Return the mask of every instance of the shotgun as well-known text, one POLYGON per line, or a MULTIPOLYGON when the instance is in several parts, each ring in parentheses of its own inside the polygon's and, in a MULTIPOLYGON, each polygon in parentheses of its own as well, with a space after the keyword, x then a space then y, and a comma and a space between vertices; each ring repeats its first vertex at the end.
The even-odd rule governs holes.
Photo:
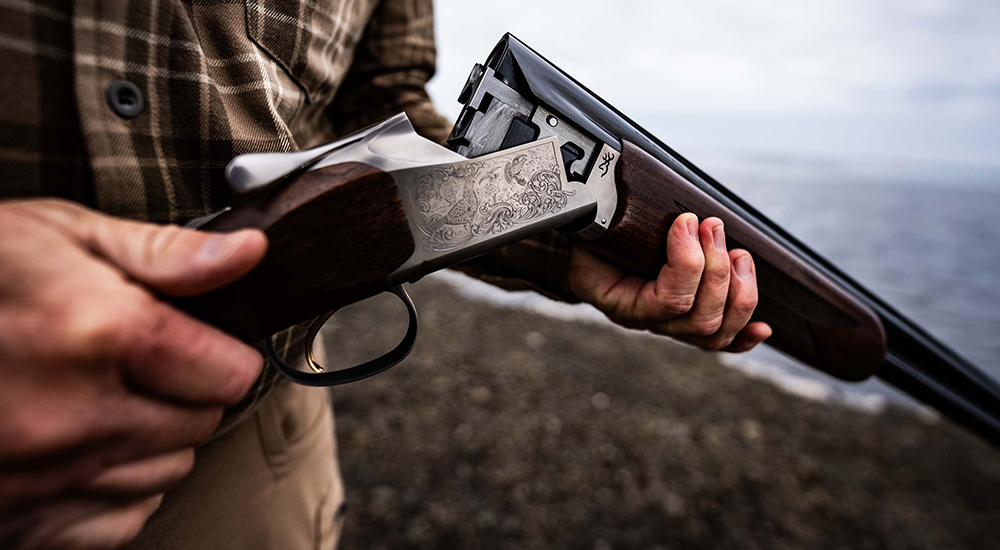
POLYGON ((666 232, 676 217, 685 212, 718 217, 725 223, 728 247, 748 249, 756 264, 760 300, 752 320, 769 322, 774 331, 767 344, 842 381, 860 381, 876 375, 995 443, 1000 443, 1000 385, 987 376, 515 37, 507 33, 483 63, 475 65, 458 99, 464 105, 445 148, 418 136, 402 114, 339 141, 310 150, 285 154, 253 154, 236 157, 226 169, 232 187, 254 198, 197 223, 205 230, 225 231, 255 226, 267 232, 271 246, 263 262, 248 276, 227 287, 179 305, 248 342, 263 341, 266 353, 286 376, 302 384, 331 385, 358 380, 391 367, 406 357, 416 338, 417 316, 402 284, 518 240, 556 228, 583 242, 594 252, 636 274, 653 278, 666 260, 666 232), (407 306, 410 325, 400 345, 382 357, 348 369, 325 373, 309 353, 311 341, 324 321, 339 308, 385 291, 394 292, 407 306), (269 335, 289 326, 311 320, 306 353, 314 372, 299 371, 284 363, 275 351, 269 335))

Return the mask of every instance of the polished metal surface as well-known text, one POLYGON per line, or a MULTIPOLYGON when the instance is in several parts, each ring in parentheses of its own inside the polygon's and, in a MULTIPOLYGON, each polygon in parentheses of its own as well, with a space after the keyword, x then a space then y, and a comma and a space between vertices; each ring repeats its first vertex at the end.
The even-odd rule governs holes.
POLYGON ((595 195, 583 184, 567 181, 556 136, 462 162, 408 169, 393 172, 416 244, 414 255, 390 277, 390 285, 461 261, 510 243, 594 214, 597 208, 595 195))
POLYGON ((466 140, 466 144, 455 147, 455 151, 466 157, 471 158, 495 152, 499 149, 509 127, 516 116, 529 117, 534 109, 534 105, 497 78, 493 69, 488 68, 480 74, 473 72, 467 90, 463 90, 463 97, 468 96, 462 116, 449 141, 456 137, 466 140), (488 97, 490 102, 485 107, 483 103, 488 97), (487 128, 492 131, 482 131, 487 128))
POLYGON ((261 153, 241 155, 233 159, 226 168, 227 178, 232 188, 239 192, 248 192, 263 188, 282 179, 304 171, 347 162, 357 162, 370 165, 387 172, 410 167, 464 160, 462 156, 419 136, 413 129, 406 115, 401 113, 381 123, 332 143, 304 151, 292 153, 261 153))
POLYGON ((203 226, 215 218, 231 210, 231 207, 227 206, 215 212, 189 220, 184 226, 186 228, 193 229, 197 229, 203 226))
POLYGON ((259 189, 301 172, 348 162, 368 164, 390 174, 396 183, 416 246, 412 257, 390 277, 389 284, 398 284, 433 270, 449 266, 504 245, 586 217, 592 218, 598 209, 594 193, 580 183, 566 181, 558 140, 555 136, 473 159, 468 159, 417 134, 405 115, 401 114, 364 131, 329 145, 302 152, 242 155, 231 162, 229 173, 240 177, 233 187, 243 191, 259 189))
POLYGON ((581 148, 583 156, 571 163, 570 172, 584 176, 587 186, 594 185, 592 192, 598 203, 599 214, 588 227, 573 233, 576 237, 587 240, 596 239, 608 229, 617 207, 617 193, 613 170, 618 158, 621 145, 617 140, 601 141, 584 130, 572 119, 535 100, 530 100, 498 78, 493 68, 477 65, 472 72, 460 96, 464 106, 448 142, 456 152, 471 158, 495 152, 500 148, 509 128, 515 117, 526 119, 538 128, 538 140, 553 136, 558 138, 560 146, 572 142, 581 148), (610 156, 611 162, 604 162, 610 156), (611 171, 604 170, 610 165, 611 171), (595 151, 599 158, 594 159, 595 151))
POLYGON ((594 240, 601 236, 609 227, 613 219, 618 203, 617 183, 615 169, 620 156, 619 152, 607 144, 604 144, 592 168, 586 181, 586 187, 594 193, 597 204, 597 211, 593 222, 587 227, 580 231, 574 232, 573 235, 584 240, 594 240))
POLYGON ((560 119, 559 115, 551 111, 543 105, 539 103, 532 114, 531 120, 539 129, 538 139, 554 136, 559 138, 560 145, 571 142, 582 148, 583 157, 572 162, 570 166, 570 173, 585 174, 597 147, 597 142, 576 128, 571 121, 560 119))

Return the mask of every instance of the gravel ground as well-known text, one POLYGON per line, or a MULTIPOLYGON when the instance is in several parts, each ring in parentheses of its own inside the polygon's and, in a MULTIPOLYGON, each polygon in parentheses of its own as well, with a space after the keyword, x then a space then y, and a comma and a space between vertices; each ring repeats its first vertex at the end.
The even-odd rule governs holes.
MULTIPOLYGON (((463 298, 447 285, 430 279, 411 288, 421 314, 421 335, 414 353, 403 364, 377 377, 334 390, 342 466, 347 488, 347 510, 343 549, 422 548, 574 548, 589 549, 769 548, 891 549, 1000 548, 1000 453, 945 421, 933 422, 893 406, 876 415, 798 398, 720 364, 715 356, 667 340, 636 335, 604 326, 561 321, 463 298)), ((402 307, 389 296, 342 311, 328 326, 330 353, 343 366, 386 350, 402 332, 402 307), (353 350, 338 349, 337 342, 352 342, 353 350)))

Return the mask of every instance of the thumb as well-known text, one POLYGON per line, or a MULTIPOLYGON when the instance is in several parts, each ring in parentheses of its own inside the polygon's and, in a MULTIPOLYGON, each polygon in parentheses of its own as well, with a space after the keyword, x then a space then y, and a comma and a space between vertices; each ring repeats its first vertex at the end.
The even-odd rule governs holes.
POLYGON ((117 219, 76 206, 77 210, 68 229, 79 237, 90 250, 123 270, 129 277, 150 288, 174 297, 185 297, 199 295, 221 287, 240 278, 252 270, 264 257, 268 245, 266 235, 258 229, 245 229, 230 233, 215 233, 183 228, 173 225, 163 226, 117 219))

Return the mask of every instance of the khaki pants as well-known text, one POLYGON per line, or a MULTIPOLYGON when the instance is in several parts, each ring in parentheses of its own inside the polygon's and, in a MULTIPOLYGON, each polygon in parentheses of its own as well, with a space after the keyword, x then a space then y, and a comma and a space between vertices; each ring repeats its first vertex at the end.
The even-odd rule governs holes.
POLYGON ((327 389, 282 383, 260 405, 251 417, 198 450, 194 471, 181 486, 167 494, 161 508, 149 521, 145 529, 129 549, 290 549, 334 549, 341 531, 344 491, 337 461, 332 410, 327 389))

